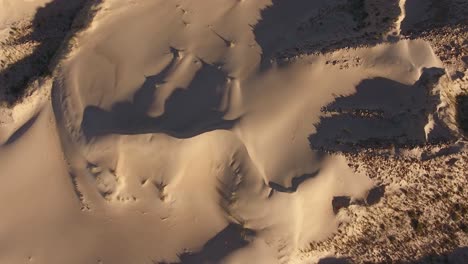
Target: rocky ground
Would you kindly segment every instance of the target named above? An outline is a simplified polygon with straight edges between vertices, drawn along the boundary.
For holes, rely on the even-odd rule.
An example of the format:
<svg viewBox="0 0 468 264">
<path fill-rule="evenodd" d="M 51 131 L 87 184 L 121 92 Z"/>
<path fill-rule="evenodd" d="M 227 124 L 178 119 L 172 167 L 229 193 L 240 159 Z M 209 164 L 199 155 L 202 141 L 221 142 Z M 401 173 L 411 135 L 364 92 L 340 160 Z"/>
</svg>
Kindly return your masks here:
<svg viewBox="0 0 468 264">
<path fill-rule="evenodd" d="M 468 209 L 468 192 L 466 188 L 468 181 L 467 163 L 468 159 L 466 142 L 461 141 L 452 144 L 400 150 L 398 154 L 389 149 L 387 154 L 380 153 L 376 154 L 373 149 L 354 154 L 350 153 L 346 155 L 349 161 L 349 166 L 362 173 L 369 175 L 379 186 L 370 191 L 366 201 L 339 202 L 340 197 L 335 198 L 335 207 L 339 216 L 346 219 L 339 229 L 337 234 L 326 241 L 311 244 L 309 248 L 304 250 L 309 255 L 321 255 L 333 254 L 354 263 L 391 263 L 395 262 L 428 263 L 463 263 L 463 258 L 453 256 L 454 252 L 458 254 L 462 253 L 465 259 L 468 255 L 468 224 L 466 216 Z"/>
<path fill-rule="evenodd" d="M 453 1 L 432 2 L 428 5 L 427 16 L 408 25 L 403 18 L 400 39 L 423 39 L 429 42 L 445 66 L 446 76 L 439 84 L 441 88 L 441 96 L 446 99 L 449 116 L 446 120 L 452 120 L 455 139 L 437 144 L 408 147 L 390 147 L 386 149 L 370 149 L 344 153 L 349 161 L 349 165 L 358 172 L 365 173 L 378 183 L 377 187 L 370 192 L 366 201 L 352 201 L 347 197 L 335 197 L 332 203 L 338 215 L 344 221 L 335 235 L 325 241 L 310 244 L 309 248 L 303 249 L 302 253 L 308 258 L 312 256 L 323 256 L 316 260 L 320 263 L 465 263 L 468 259 L 468 184 L 468 147 L 467 143 L 468 123 L 468 46 L 467 1 Z M 364 35 L 369 40 L 364 43 L 379 43 L 383 40 L 373 31 Z M 339 46 L 320 43 L 320 50 L 334 50 Z M 370 2 L 366 5 L 371 17 L 376 17 L 376 9 L 372 9 Z M 369 21 L 360 31 L 373 27 L 374 22 Z M 358 40 L 351 40 L 352 45 L 363 46 Z M 393 31 L 392 26 L 387 26 L 388 32 Z"/>
</svg>

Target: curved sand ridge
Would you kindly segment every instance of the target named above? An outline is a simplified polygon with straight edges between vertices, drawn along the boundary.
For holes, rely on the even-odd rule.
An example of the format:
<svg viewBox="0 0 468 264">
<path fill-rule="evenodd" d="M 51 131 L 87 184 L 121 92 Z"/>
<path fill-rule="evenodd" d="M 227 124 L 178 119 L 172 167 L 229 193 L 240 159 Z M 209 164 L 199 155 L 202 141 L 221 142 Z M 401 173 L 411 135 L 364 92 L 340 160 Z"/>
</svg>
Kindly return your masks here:
<svg viewBox="0 0 468 264">
<path fill-rule="evenodd" d="M 283 26 L 283 20 L 261 27 L 262 32 L 254 31 L 264 10 L 268 10 L 269 1 L 211 1 L 201 4 L 196 1 L 109 1 L 104 2 L 90 27 L 74 39 L 75 46 L 63 60 L 57 74 L 52 94 L 53 112 L 47 103 L 22 136 L 6 145 L 0 161 L 8 170 L 14 170 L 20 152 L 41 137 L 52 154 L 24 170 L 24 175 L 39 174 L 50 180 L 50 193 L 38 196 L 36 222 L 44 227 L 22 247 L 26 251 L 34 248 L 35 252 L 11 251 L 9 258 L 15 261 L 30 255 L 40 263 L 155 263 L 161 261 L 191 263 L 251 263 L 292 263 L 299 262 L 297 252 L 311 241 L 327 238 L 342 220 L 334 215 L 331 202 L 334 196 L 350 196 L 354 200 L 364 199 L 373 182 L 364 175 L 354 174 L 343 156 L 326 154 L 318 149 L 329 135 L 352 134 L 353 127 L 328 126 L 323 132 L 320 125 L 330 114 L 322 110 L 338 97 L 356 94 L 365 89 L 396 88 L 396 94 L 378 93 L 364 94 L 361 103 L 370 109 L 383 109 L 391 115 L 399 115 L 397 108 L 404 104 L 415 108 L 413 118 L 423 121 L 414 123 L 389 121 L 359 123 L 363 131 L 376 131 L 383 139 L 404 133 L 403 140 L 425 140 L 427 116 L 427 105 L 413 96 L 426 95 L 421 79 L 428 68 L 442 67 L 428 44 L 418 40 L 385 44 L 370 48 L 347 49 L 328 54 L 303 56 L 281 66 L 270 62 L 274 49 L 281 49 L 273 39 L 258 39 L 259 35 L 271 36 Z M 16 238 L 11 243 L 19 243 L 28 234 L 11 227 L 8 233 Z M 54 216 L 46 216 L 40 209 L 54 207 Z M 379 95 L 395 101 L 381 107 Z M 38 251 L 36 242 L 42 241 L 41 234 L 48 234 Z M 376 98 L 374 105 L 365 98 L 370 96 Z M 221 250 L 215 245 L 229 241 Z M 41 157 L 41 150 L 28 152 Z M 351 141 L 362 139 L 357 135 L 349 137 Z M 23 211 L 22 216 L 35 213 Z"/>
</svg>

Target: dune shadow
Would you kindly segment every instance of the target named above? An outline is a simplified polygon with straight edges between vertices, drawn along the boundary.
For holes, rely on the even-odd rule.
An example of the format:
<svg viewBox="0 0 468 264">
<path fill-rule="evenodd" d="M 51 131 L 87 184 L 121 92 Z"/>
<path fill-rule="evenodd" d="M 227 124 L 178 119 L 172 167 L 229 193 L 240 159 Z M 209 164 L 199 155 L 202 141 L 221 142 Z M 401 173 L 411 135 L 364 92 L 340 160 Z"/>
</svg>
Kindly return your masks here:
<svg viewBox="0 0 468 264">
<path fill-rule="evenodd" d="M 444 71 L 438 68 L 425 69 L 419 80 L 412 85 L 407 85 L 388 79 L 379 77 L 362 81 L 356 88 L 356 92 L 352 95 L 337 97 L 334 102 L 322 108 L 323 115 L 316 126 L 316 133 L 309 136 L 309 141 L 312 148 L 329 152 L 352 152 L 362 148 L 383 148 L 391 146 L 413 146 L 427 143 L 427 138 L 425 127 L 429 120 L 427 115 L 436 111 L 439 96 L 431 94 L 432 85 L 443 75 Z M 433 142 L 442 141 L 451 137 L 447 128 L 441 123 L 434 130 Z"/>
<path fill-rule="evenodd" d="M 10 32 L 12 36 L 13 45 L 20 45 L 34 43 L 38 44 L 33 49 L 32 53 L 12 64 L 8 66 L 0 72 L 0 87 L 4 87 L 5 99 L 10 104 L 15 102 L 24 95 L 27 84 L 34 78 L 49 75 L 52 61 L 55 54 L 70 31 L 74 20 L 79 11 L 84 7 L 86 0 L 76 0 L 72 1 L 64 0 L 55 0 L 38 9 L 33 19 L 30 32 L 24 35 L 21 31 L 28 30 L 27 28 L 12 28 Z M 18 37 L 14 37 L 17 33 Z"/>
<path fill-rule="evenodd" d="M 461 25 L 467 25 L 468 13 L 468 1 L 446 0 L 413 0 L 411 1 L 406 1 L 405 5 L 406 13 L 405 19 L 402 21 L 401 26 L 402 34 L 417 38 L 420 37 L 422 32 L 427 31 L 432 31 L 436 28 L 441 28 L 446 26 Z"/>
<path fill-rule="evenodd" d="M 5 145 L 9 145 L 14 143 L 15 142 L 25 134 L 34 124 L 38 117 L 38 114 L 35 115 L 17 130 L 9 137 L 5 143 Z"/>
<path fill-rule="evenodd" d="M 222 99 L 227 78 L 226 74 L 215 66 L 202 62 L 202 66 L 186 89 L 177 88 L 165 102 L 164 113 L 157 117 L 150 117 L 147 113 L 154 100 L 157 87 L 163 84 L 168 73 L 177 59 L 174 55 L 173 62 L 158 74 L 147 77 L 143 84 L 134 95 L 132 102 L 121 102 L 115 103 L 109 112 L 96 106 L 89 106 L 85 108 L 81 127 L 84 134 L 88 140 L 92 138 L 110 134 L 133 134 L 156 133 L 165 133 L 178 138 L 185 138 L 192 137 L 201 133 L 217 129 L 230 129 L 237 120 L 223 120 L 224 113 L 218 110 Z"/>
<path fill-rule="evenodd" d="M 228 226 L 215 236 L 206 243 L 203 247 L 201 251 L 194 253 L 186 253 L 181 255 L 180 258 L 182 264 L 216 263 L 219 263 L 221 259 L 227 256 L 232 252 L 248 245 L 250 243 L 246 239 L 246 237 L 251 237 L 255 235 L 255 232 L 252 230 L 243 228 L 242 226 L 235 224 L 229 224 Z"/>
<path fill-rule="evenodd" d="M 291 34 L 296 30 L 298 17 L 304 17 L 309 13 L 314 11 L 317 7 L 317 1 L 299 0 L 284 1 L 278 0 L 273 0 L 271 5 L 269 6 L 261 12 L 261 19 L 254 28 L 254 34 L 257 42 L 262 49 L 262 65 L 267 64 L 269 60 L 273 58 L 275 54 L 274 53 L 279 49 L 281 45 L 287 45 L 285 38 L 280 38 L 284 34 Z"/>
<path fill-rule="evenodd" d="M 248 238 L 255 236 L 255 231 L 248 229 L 246 229 L 239 225 L 231 223 L 219 233 L 205 243 L 202 249 L 198 252 L 182 253 L 184 254 L 179 255 L 180 261 L 176 264 L 192 264 L 215 263 L 220 263 L 220 261 L 231 253 L 248 245 L 249 243 Z M 163 264 L 169 264 L 166 262 L 160 261 L 154 263 Z"/>
<path fill-rule="evenodd" d="M 287 187 L 277 183 L 270 181 L 269 183 L 269 187 L 274 190 L 280 192 L 288 193 L 292 193 L 296 192 L 299 186 L 306 181 L 312 178 L 313 178 L 319 174 L 320 170 L 317 170 L 316 172 L 308 174 L 304 174 L 300 176 L 292 178 L 291 182 L 291 186 Z"/>
<path fill-rule="evenodd" d="M 372 45 L 384 41 L 381 37 L 390 27 L 400 13 L 397 1 L 389 1 L 377 4 L 371 1 L 359 0 L 327 1 L 293 0 L 273 0 L 271 5 L 261 11 L 261 19 L 254 27 L 254 34 L 257 42 L 262 49 L 261 69 L 267 69 L 273 60 L 279 65 L 287 63 L 284 59 L 299 54 L 331 51 L 342 48 L 350 48 L 365 45 Z"/>
</svg>

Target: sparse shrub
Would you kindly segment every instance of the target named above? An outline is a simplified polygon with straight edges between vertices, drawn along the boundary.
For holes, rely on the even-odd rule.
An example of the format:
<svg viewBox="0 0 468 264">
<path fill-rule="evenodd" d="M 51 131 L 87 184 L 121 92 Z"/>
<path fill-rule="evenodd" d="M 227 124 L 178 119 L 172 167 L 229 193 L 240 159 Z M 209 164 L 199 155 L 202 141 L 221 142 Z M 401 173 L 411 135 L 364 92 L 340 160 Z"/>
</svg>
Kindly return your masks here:
<svg viewBox="0 0 468 264">
<path fill-rule="evenodd" d="M 365 21 L 366 19 L 369 15 L 365 7 L 365 0 L 348 0 L 349 9 L 351 14 L 352 14 L 353 18 L 357 25 L 355 29 L 357 31 L 361 30 L 362 29 L 367 25 Z"/>
<path fill-rule="evenodd" d="M 411 221 L 411 225 L 413 229 L 417 234 L 421 234 L 423 233 L 425 229 L 425 225 L 417 218 L 412 218 Z"/>
<path fill-rule="evenodd" d="M 459 224 L 459 228 L 465 233 L 468 233 L 468 225 L 466 223 L 462 222 Z"/>
<path fill-rule="evenodd" d="M 468 94 L 461 94 L 463 95 L 458 95 L 456 98 L 456 107 L 457 111 L 456 112 L 457 122 L 460 129 L 466 134 L 468 134 Z"/>
</svg>

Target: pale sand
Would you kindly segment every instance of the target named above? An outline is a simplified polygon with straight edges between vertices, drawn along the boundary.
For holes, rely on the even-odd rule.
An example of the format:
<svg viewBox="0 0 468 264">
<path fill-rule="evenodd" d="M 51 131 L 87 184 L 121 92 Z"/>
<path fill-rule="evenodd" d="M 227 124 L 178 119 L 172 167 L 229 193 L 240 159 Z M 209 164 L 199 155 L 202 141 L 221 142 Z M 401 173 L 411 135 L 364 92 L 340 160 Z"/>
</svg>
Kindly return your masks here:
<svg viewBox="0 0 468 264">
<path fill-rule="evenodd" d="M 427 42 L 420 40 L 404 40 L 365 48 L 345 49 L 321 55 L 306 55 L 293 58 L 287 63 L 270 63 L 276 52 L 291 47 L 278 39 L 290 25 L 325 6 L 331 1 L 315 1 L 300 17 L 281 19 L 289 13 L 294 14 L 297 7 L 289 6 L 269 20 L 270 24 L 253 32 L 271 1 L 188 1 L 141 1 L 105 0 L 90 26 L 73 37 L 54 74 L 53 85 L 46 82 L 42 90 L 31 96 L 29 108 L 25 110 L 19 105 L 10 113 L 11 119 L 0 128 L 0 178 L 1 239 L 4 245 L 0 250 L 0 263 L 109 263 L 116 264 L 172 262 L 197 263 L 209 260 L 213 263 L 304 263 L 298 252 L 311 242 L 327 239 L 344 220 L 333 213 L 332 197 L 347 196 L 354 202 L 365 199 L 374 182 L 365 174 L 352 172 L 344 155 L 321 152 L 340 138 L 355 144 L 377 135 L 381 140 L 399 136 L 403 142 L 425 143 L 443 122 L 437 118 L 436 103 L 427 100 L 433 91 L 425 78 L 443 65 Z M 335 115 L 322 109 L 346 96 L 360 93 L 360 89 L 378 89 L 342 107 L 358 108 L 362 105 L 373 111 L 398 118 L 376 124 L 347 118 L 322 130 L 325 119 Z M 210 248 L 209 239 L 225 234 L 241 239 L 240 245 L 226 246 L 226 252 Z M 412 108 L 411 120 L 402 113 L 402 106 Z"/>
<path fill-rule="evenodd" d="M 25 17 L 33 16 L 37 8 L 41 7 L 53 0 L 19 0 L 15 1 L 9 0 L 0 0 L 0 31 L 2 30 L 9 24 L 24 18 Z"/>
</svg>

